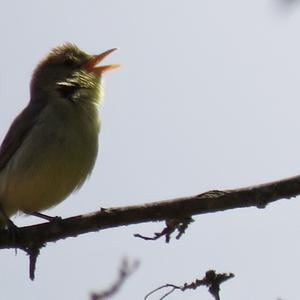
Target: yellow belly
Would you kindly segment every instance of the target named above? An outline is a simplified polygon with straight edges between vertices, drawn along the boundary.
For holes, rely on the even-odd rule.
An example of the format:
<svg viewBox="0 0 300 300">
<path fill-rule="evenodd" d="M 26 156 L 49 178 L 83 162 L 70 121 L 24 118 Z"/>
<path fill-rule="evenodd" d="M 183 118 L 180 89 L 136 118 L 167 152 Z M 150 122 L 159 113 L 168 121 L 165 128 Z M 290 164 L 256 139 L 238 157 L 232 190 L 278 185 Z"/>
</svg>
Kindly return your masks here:
<svg viewBox="0 0 300 300">
<path fill-rule="evenodd" d="M 98 122 L 91 122 L 90 118 L 84 119 L 80 121 L 69 118 L 51 118 L 52 126 L 47 125 L 47 115 L 42 118 L 42 122 L 36 124 L 28 135 L 19 149 L 0 173 L 0 203 L 9 217 L 18 211 L 41 211 L 59 203 L 75 190 L 80 187 L 88 176 L 92 169 L 97 155 L 99 124 Z"/>
</svg>

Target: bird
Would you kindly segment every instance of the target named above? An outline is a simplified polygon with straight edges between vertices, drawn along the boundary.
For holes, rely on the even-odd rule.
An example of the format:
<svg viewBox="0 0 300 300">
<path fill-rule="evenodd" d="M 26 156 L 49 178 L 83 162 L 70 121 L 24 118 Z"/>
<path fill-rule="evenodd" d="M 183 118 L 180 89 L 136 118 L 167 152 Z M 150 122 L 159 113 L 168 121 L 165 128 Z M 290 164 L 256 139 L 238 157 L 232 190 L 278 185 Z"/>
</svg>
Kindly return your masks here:
<svg viewBox="0 0 300 300">
<path fill-rule="evenodd" d="M 103 96 L 102 73 L 117 68 L 119 64 L 98 65 L 102 60 L 117 48 L 113 48 L 97 55 L 91 55 L 84 52 L 73 43 L 65 43 L 52 49 L 41 61 L 34 70 L 30 85 L 30 99 L 28 104 L 12 123 L 0 147 L 0 220 L 2 227 L 9 225 L 10 217 L 17 213 L 36 214 L 58 204 L 64 200 L 72 193 L 80 188 L 92 172 L 98 154 L 98 137 L 101 125 L 99 113 L 99 106 Z"/>
</svg>

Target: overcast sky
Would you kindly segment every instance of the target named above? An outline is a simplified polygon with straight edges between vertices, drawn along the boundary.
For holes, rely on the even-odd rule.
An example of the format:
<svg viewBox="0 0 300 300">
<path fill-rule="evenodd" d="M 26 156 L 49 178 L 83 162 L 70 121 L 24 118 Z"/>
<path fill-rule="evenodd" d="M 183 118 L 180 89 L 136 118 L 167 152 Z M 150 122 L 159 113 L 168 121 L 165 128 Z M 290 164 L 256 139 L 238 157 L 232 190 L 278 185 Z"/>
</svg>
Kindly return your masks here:
<svg viewBox="0 0 300 300">
<path fill-rule="evenodd" d="M 236 188 L 271 181 L 300 173 L 300 10 L 295 1 L 273 0 L 186 0 L 111 0 L 83 1 L 65 0 L 39 1 L 27 0 L 23 1 L 6 1 L 1 5 L 0 18 L 1 51 L 0 70 L 0 95 L 1 103 L 0 134 L 1 141 L 11 122 L 29 100 L 29 83 L 33 69 L 38 62 L 52 47 L 67 41 L 72 42 L 88 53 L 97 53 L 115 47 L 119 48 L 106 62 L 123 64 L 121 68 L 105 74 L 105 99 L 101 110 L 103 125 L 100 137 L 101 148 L 93 175 L 80 191 L 46 213 L 64 217 L 94 211 L 102 207 L 124 206 L 196 194 L 212 189 Z M 195 221 L 179 241 L 173 240 L 167 246 L 164 241 L 148 242 L 133 237 L 134 232 L 149 235 L 162 228 L 163 224 L 147 224 L 103 231 L 57 242 L 42 249 L 38 261 L 35 282 L 28 279 L 28 259 L 24 253 L 7 250 L 0 252 L 0 279 L 1 299 L 51 300 L 56 299 L 88 300 L 90 292 L 107 288 L 115 279 L 123 256 L 140 260 L 141 265 L 114 300 L 141 299 L 151 290 L 165 283 L 182 284 L 203 276 L 206 270 L 213 268 L 220 272 L 232 272 L 237 276 L 222 286 L 221 299 L 296 299 L 298 294 L 300 243 L 300 199 L 276 202 L 263 210 L 249 208 L 195 217 Z M 213 299 L 203 287 L 196 291 L 173 294 L 167 299 Z M 20 216 L 13 219 L 19 226 L 41 221 L 31 217 Z"/>
</svg>

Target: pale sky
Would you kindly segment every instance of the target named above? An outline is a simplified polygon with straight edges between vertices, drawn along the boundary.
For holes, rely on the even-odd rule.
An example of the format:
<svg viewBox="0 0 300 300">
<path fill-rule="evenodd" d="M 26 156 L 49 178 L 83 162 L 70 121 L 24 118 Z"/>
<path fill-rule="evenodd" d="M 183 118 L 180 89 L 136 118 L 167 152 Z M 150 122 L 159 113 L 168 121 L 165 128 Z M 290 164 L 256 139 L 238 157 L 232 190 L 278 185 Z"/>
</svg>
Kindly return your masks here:
<svg viewBox="0 0 300 300">
<path fill-rule="evenodd" d="M 119 49 L 106 62 L 121 63 L 123 67 L 105 74 L 105 99 L 101 110 L 103 125 L 100 137 L 101 148 L 95 169 L 90 179 L 79 192 L 45 213 L 65 217 L 94 211 L 102 207 L 124 206 L 196 194 L 212 189 L 238 188 L 300 174 L 300 41 L 300 7 L 289 1 L 291 5 L 283 6 L 283 0 L 201 0 L 151 0 L 97 0 L 81 1 L 67 0 L 39 1 L 27 0 L 2 2 L 0 13 L 1 56 L 0 67 L 1 81 L 0 97 L 1 101 L 0 136 L 2 140 L 11 122 L 29 100 L 29 82 L 33 68 L 52 47 L 67 41 L 77 44 L 81 49 L 90 53 L 97 53 L 115 47 Z M 133 237 L 134 232 L 149 235 L 163 228 L 162 223 L 140 225 L 102 231 L 49 244 L 42 250 L 37 263 L 36 280 L 32 283 L 28 277 L 28 258 L 22 251 L 4 250 L 0 252 L 0 299 L 11 300 L 17 299 L 44 300 L 57 299 L 88 300 L 90 292 L 105 289 L 116 279 L 119 266 L 124 256 L 141 262 L 140 268 L 127 282 L 115 300 L 141 299 L 151 290 L 166 283 L 182 284 L 201 277 L 211 267 L 219 272 L 233 272 L 236 277 L 222 285 L 221 299 L 296 299 L 298 294 L 298 277 L 300 249 L 300 199 L 291 199 L 275 203 L 262 210 L 250 208 L 199 216 L 179 241 L 172 239 L 168 246 L 164 241 L 148 242 Z M 175 293 L 166 299 L 206 300 L 212 299 L 205 287 L 185 294 Z M 40 222 L 36 218 L 20 216 L 13 219 L 18 225 Z M 158 294 L 149 299 L 158 299 Z"/>
</svg>

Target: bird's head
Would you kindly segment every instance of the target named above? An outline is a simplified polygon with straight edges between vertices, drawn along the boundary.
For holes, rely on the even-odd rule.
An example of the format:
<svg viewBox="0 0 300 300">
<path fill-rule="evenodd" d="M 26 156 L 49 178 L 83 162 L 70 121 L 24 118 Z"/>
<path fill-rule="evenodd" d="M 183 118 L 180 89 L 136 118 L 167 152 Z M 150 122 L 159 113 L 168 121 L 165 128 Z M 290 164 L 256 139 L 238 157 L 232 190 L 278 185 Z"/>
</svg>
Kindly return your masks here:
<svg viewBox="0 0 300 300">
<path fill-rule="evenodd" d="M 104 58 L 116 49 L 111 49 L 98 55 L 90 55 L 82 51 L 76 46 L 70 43 L 67 43 L 52 49 L 48 55 L 39 63 L 33 74 L 30 88 L 31 96 L 31 101 L 42 98 L 47 99 L 52 96 L 62 99 L 67 99 L 75 102 L 80 101 L 89 101 L 98 103 L 100 95 L 100 81 L 102 73 L 120 66 L 116 64 L 113 64 L 101 66 L 97 66 Z"/>
</svg>

